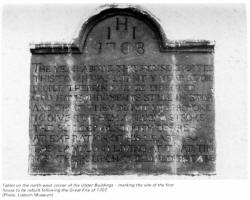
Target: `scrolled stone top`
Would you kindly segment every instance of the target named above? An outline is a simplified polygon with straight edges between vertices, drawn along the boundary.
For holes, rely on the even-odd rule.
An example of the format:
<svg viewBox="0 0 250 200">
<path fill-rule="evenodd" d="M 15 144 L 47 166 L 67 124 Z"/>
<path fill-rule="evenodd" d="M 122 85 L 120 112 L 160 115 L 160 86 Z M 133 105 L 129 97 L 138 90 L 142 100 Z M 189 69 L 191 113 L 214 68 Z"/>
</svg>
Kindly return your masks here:
<svg viewBox="0 0 250 200">
<path fill-rule="evenodd" d="M 215 42 L 206 40 L 168 40 L 161 26 L 156 17 L 155 17 L 150 13 L 140 8 L 131 6 L 125 7 L 120 7 L 116 5 L 110 5 L 101 8 L 103 9 L 90 17 L 82 26 L 79 34 L 77 38 L 72 43 L 68 43 L 54 42 L 55 43 L 47 42 L 35 44 L 30 44 L 30 50 L 32 54 L 81 54 L 86 42 L 87 37 L 89 33 L 95 25 L 106 18 L 117 15 L 125 15 L 134 17 L 143 21 L 149 25 L 155 33 L 158 39 L 159 47 L 159 52 L 190 52 L 209 53 L 213 53 L 214 51 Z"/>
</svg>

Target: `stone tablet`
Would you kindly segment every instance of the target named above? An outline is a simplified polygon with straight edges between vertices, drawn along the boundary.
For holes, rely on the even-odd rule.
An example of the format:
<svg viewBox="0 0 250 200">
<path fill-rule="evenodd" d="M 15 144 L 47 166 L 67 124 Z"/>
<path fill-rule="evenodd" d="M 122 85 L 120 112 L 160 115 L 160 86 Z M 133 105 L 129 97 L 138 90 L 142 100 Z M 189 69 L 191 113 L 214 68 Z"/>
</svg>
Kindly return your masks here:
<svg viewBox="0 0 250 200">
<path fill-rule="evenodd" d="M 145 12 L 135 8 L 114 8 L 110 7 L 91 17 L 83 26 L 78 37 L 73 44 L 37 44 L 31 47 L 32 57 L 31 61 L 30 112 L 30 124 L 29 173 L 33 175 L 50 175 L 55 174 L 78 175 L 85 174 L 89 175 L 166 174 L 186 175 L 215 174 L 214 98 L 213 77 L 214 69 L 213 62 L 214 44 L 208 41 L 171 41 L 167 40 L 159 24 L 155 19 Z"/>
</svg>

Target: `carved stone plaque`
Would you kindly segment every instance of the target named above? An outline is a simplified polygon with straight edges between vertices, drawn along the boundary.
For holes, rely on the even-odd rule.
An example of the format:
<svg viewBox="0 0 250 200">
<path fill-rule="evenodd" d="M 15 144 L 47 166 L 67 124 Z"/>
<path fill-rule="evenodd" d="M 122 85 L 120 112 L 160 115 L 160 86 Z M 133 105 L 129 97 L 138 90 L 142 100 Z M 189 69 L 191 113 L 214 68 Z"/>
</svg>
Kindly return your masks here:
<svg viewBox="0 0 250 200">
<path fill-rule="evenodd" d="M 138 174 L 169 174 L 184 175 L 215 174 L 214 98 L 213 93 L 213 75 L 214 71 L 213 58 L 214 45 L 208 41 L 171 41 L 167 40 L 159 24 L 155 19 L 145 12 L 135 8 L 108 8 L 93 16 L 83 25 L 78 37 L 73 44 L 36 44 L 31 49 L 32 57 L 31 61 L 30 112 L 30 135 L 29 173 L 34 175 L 59 174 L 117 175 Z"/>
</svg>

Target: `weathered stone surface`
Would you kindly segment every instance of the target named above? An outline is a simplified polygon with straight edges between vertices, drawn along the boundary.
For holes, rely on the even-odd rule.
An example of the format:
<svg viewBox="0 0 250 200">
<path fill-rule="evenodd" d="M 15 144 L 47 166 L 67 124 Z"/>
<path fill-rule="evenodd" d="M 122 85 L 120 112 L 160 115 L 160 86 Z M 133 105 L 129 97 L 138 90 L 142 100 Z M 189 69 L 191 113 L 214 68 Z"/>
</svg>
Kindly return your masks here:
<svg viewBox="0 0 250 200">
<path fill-rule="evenodd" d="M 111 8 L 103 11 L 89 19 L 83 26 L 78 38 L 74 44 L 58 44 L 36 45 L 32 48 L 30 102 L 30 139 L 29 174 L 88 174 L 103 175 L 118 174 L 122 175 L 129 174 L 215 174 L 214 102 L 213 91 L 213 51 L 214 45 L 207 41 L 190 41 L 172 42 L 167 40 L 158 23 L 148 14 L 134 8 Z"/>
</svg>

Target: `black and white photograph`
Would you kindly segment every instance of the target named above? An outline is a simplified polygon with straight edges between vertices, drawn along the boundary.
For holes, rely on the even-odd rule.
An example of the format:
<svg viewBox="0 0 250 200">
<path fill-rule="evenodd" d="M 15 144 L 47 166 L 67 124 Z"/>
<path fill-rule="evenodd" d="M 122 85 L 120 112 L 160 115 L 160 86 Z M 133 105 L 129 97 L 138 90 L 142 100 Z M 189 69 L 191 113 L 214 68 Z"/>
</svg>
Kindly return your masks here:
<svg viewBox="0 0 250 200">
<path fill-rule="evenodd" d="M 131 194 L 144 190 L 146 199 L 152 198 L 155 192 L 160 191 L 167 196 L 169 189 L 172 196 L 182 189 L 177 187 L 198 187 L 201 195 L 203 189 L 214 183 L 220 184 L 219 180 L 248 180 L 248 147 L 247 116 L 248 112 L 247 87 L 248 70 L 247 63 L 247 5 L 243 3 L 151 3 L 145 2 L 127 3 L 121 2 L 83 3 L 70 3 L 2 4 L 2 31 L 1 60 L 2 96 L 1 145 L 2 197 L 9 199 L 66 199 L 70 198 L 113 199 L 108 196 L 121 190 L 125 195 L 127 190 L 132 190 Z M 205 199 L 213 198 L 209 194 Z"/>
</svg>

